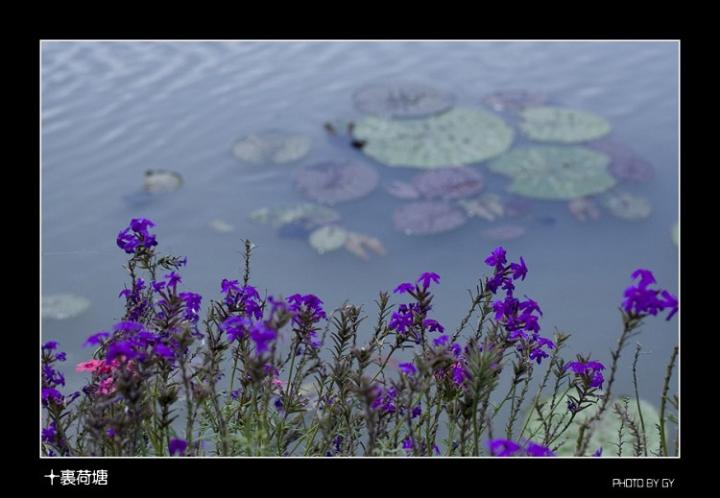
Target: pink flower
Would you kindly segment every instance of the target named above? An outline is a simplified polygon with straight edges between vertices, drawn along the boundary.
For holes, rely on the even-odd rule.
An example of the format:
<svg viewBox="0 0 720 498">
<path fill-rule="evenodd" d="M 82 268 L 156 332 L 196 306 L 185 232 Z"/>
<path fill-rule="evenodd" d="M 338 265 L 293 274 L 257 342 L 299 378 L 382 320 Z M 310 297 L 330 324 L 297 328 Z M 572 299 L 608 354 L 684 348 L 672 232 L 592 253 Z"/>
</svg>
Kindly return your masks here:
<svg viewBox="0 0 720 498">
<path fill-rule="evenodd" d="M 91 360 L 77 364 L 75 369 L 77 373 L 88 372 L 95 372 L 104 362 L 101 360 Z"/>
<path fill-rule="evenodd" d="M 115 390 L 115 388 L 112 377 L 108 377 L 102 381 L 98 384 L 98 390 L 99 394 L 103 395 L 107 395 L 112 394 Z"/>
</svg>

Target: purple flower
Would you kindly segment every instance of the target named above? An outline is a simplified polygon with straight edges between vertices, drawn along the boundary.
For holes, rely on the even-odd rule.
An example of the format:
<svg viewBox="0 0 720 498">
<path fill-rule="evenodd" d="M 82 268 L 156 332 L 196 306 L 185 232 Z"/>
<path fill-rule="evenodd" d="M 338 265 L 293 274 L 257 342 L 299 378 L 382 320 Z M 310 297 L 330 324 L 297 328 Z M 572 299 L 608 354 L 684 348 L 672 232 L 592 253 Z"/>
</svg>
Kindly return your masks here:
<svg viewBox="0 0 720 498">
<path fill-rule="evenodd" d="M 153 350 L 155 354 L 166 359 L 170 359 L 174 358 L 175 354 L 173 350 L 167 346 L 161 343 L 158 343 L 154 346 Z"/>
<path fill-rule="evenodd" d="M 241 392 L 241 389 L 237 389 L 232 391 L 231 392 L 231 399 L 236 400 L 238 400 Z"/>
<path fill-rule="evenodd" d="M 431 332 L 435 332 L 444 333 L 444 328 L 440 323 L 433 319 L 427 319 L 423 321 L 423 325 Z"/>
<path fill-rule="evenodd" d="M 57 349 L 58 345 L 58 342 L 56 341 L 47 341 L 42 347 L 42 349 L 49 350 L 53 350 Z"/>
<path fill-rule="evenodd" d="M 143 234 L 147 233 L 147 229 L 150 227 L 154 227 L 156 226 L 152 221 L 145 218 L 136 218 L 131 220 L 130 227 L 134 232 L 139 233 L 143 233 Z"/>
<path fill-rule="evenodd" d="M 172 456 L 178 453 L 183 456 L 188 445 L 187 441 L 181 439 L 175 438 L 171 438 L 169 442 L 169 452 L 171 456 Z"/>
<path fill-rule="evenodd" d="M 303 319 L 308 320 L 312 323 L 318 322 L 319 320 L 327 318 L 327 315 L 322 307 L 323 301 L 316 296 L 312 294 L 303 295 L 299 294 L 295 294 L 288 297 L 287 300 L 289 304 L 289 310 L 297 315 L 293 318 L 293 322 L 300 325 Z"/>
<path fill-rule="evenodd" d="M 196 293 L 190 292 L 182 292 L 177 295 L 184 303 L 185 309 L 185 313 L 184 318 L 193 322 L 197 322 L 199 318 L 199 312 L 202 299 L 202 296 Z"/>
<path fill-rule="evenodd" d="M 250 332 L 250 337 L 255 343 L 257 352 L 262 353 L 268 350 L 268 344 L 275 340 L 277 336 L 277 332 L 267 326 L 262 322 L 256 322 Z"/>
<path fill-rule="evenodd" d="M 413 448 L 413 443 L 412 438 L 409 436 L 402 441 L 402 448 L 406 450 L 412 450 Z"/>
<path fill-rule="evenodd" d="M 420 275 L 417 281 L 418 283 L 423 282 L 423 288 L 426 289 L 430 286 L 430 282 L 439 283 L 440 279 L 439 275 L 433 272 L 425 272 Z"/>
<path fill-rule="evenodd" d="M 533 442 L 529 441 L 526 448 L 526 452 L 528 456 L 540 457 L 549 456 L 556 456 L 549 448 Z"/>
<path fill-rule="evenodd" d="M 374 386 L 373 390 L 374 392 L 374 398 L 371 404 L 371 409 L 376 410 L 380 409 L 383 413 L 394 413 L 396 409 L 395 401 L 397 394 L 396 388 L 391 388 L 387 390 L 380 386 Z"/>
<path fill-rule="evenodd" d="M 129 233 L 131 229 L 127 228 L 119 233 L 118 234 L 116 241 L 117 246 L 129 254 L 134 253 L 137 248 L 140 244 L 139 240 L 132 234 Z"/>
<path fill-rule="evenodd" d="M 420 405 L 419 405 L 415 407 L 414 407 L 411 413 L 411 418 L 413 418 L 413 419 L 421 415 L 422 413 L 422 409 Z"/>
<path fill-rule="evenodd" d="M 252 322 L 248 317 L 235 316 L 231 316 L 222 323 L 220 328 L 226 332 L 228 336 L 228 340 L 231 342 L 243 338 L 248 334 L 249 330 L 252 326 Z"/>
<path fill-rule="evenodd" d="M 520 256 L 520 263 L 511 263 L 510 268 L 513 273 L 513 279 L 519 279 L 525 280 L 527 273 L 528 269 L 523 258 Z"/>
<path fill-rule="evenodd" d="M 452 367 L 452 375 L 453 381 L 456 385 L 461 386 L 465 380 L 469 378 L 469 372 L 465 368 L 462 361 L 456 361 Z"/>
<path fill-rule="evenodd" d="M 241 291 L 238 280 L 233 280 L 223 279 L 221 283 L 221 293 L 226 294 L 230 292 L 234 292 L 238 293 Z"/>
<path fill-rule="evenodd" d="M 53 421 L 48 427 L 42 429 L 42 441 L 49 443 L 53 442 L 57 435 L 56 425 Z"/>
<path fill-rule="evenodd" d="M 667 315 L 666 320 L 670 320 L 678 311 L 678 298 L 671 294 L 666 290 L 662 290 L 661 294 L 664 299 L 664 304 L 665 308 L 668 308 L 672 311 Z"/>
<path fill-rule="evenodd" d="M 601 371 L 605 369 L 605 366 L 601 363 L 597 361 L 575 361 L 565 364 L 565 370 L 571 369 L 577 377 L 580 377 L 587 387 L 598 388 L 602 386 L 604 379 Z"/>
<path fill-rule="evenodd" d="M 406 334 L 412 326 L 414 321 L 413 313 L 411 308 L 404 304 L 401 304 L 397 311 L 392 313 L 391 318 L 388 324 L 388 327 L 402 334 Z"/>
<path fill-rule="evenodd" d="M 151 283 L 152 289 L 153 287 L 154 292 L 159 293 L 165 288 L 166 284 L 166 283 L 161 281 L 159 282 L 153 280 Z"/>
<path fill-rule="evenodd" d="M 51 387 L 43 387 L 41 392 L 41 396 L 43 405 L 47 406 L 51 402 L 58 404 L 62 404 L 64 400 L 64 396 L 56 389 Z"/>
<path fill-rule="evenodd" d="M 449 336 L 445 335 L 442 335 L 433 340 L 433 344 L 436 346 L 441 346 L 446 344 L 449 340 Z"/>
<path fill-rule="evenodd" d="M 502 247 L 496 247 L 491 253 L 484 261 L 487 265 L 495 268 L 497 273 L 502 269 L 506 262 L 506 250 Z"/>
<path fill-rule="evenodd" d="M 108 349 L 106 357 L 106 362 L 109 363 L 118 356 L 125 356 L 128 360 L 134 358 L 138 356 L 138 354 L 134 349 L 130 341 L 119 341 L 111 344 Z"/>
<path fill-rule="evenodd" d="M 412 292 L 415 290 L 415 286 L 411 283 L 406 282 L 400 284 L 395 288 L 393 292 L 399 294 Z"/>
<path fill-rule="evenodd" d="M 64 352 L 58 352 L 55 357 L 57 361 L 66 361 L 66 353 Z"/>
<path fill-rule="evenodd" d="M 594 452 L 593 452 L 592 456 L 595 457 L 601 457 L 602 455 L 603 449 L 604 448 L 600 447 Z"/>
<path fill-rule="evenodd" d="M 502 457 L 507 456 L 511 456 L 517 453 L 521 448 L 518 444 L 510 440 L 504 439 L 495 439 L 488 442 L 488 446 L 492 455 Z"/>
<path fill-rule="evenodd" d="M 549 355 L 539 347 L 532 349 L 529 355 L 529 358 L 531 361 L 534 360 L 536 361 L 538 365 L 541 364 L 542 359 L 546 359 Z"/>
<path fill-rule="evenodd" d="M 413 363 L 401 363 L 397 366 L 403 373 L 409 375 L 413 375 L 417 373 L 417 369 Z"/>
<path fill-rule="evenodd" d="M 636 269 L 631 275 L 632 279 L 634 280 L 639 277 L 640 279 L 638 284 L 638 288 L 642 289 L 646 289 L 650 285 L 656 283 L 656 280 L 653 275 L 652 272 L 646 269 Z"/>
<path fill-rule="evenodd" d="M 182 282 L 182 279 L 180 275 L 173 271 L 171 273 L 165 276 L 165 277 L 168 281 L 167 282 L 167 286 L 170 287 L 176 288 L 177 284 Z"/>
</svg>

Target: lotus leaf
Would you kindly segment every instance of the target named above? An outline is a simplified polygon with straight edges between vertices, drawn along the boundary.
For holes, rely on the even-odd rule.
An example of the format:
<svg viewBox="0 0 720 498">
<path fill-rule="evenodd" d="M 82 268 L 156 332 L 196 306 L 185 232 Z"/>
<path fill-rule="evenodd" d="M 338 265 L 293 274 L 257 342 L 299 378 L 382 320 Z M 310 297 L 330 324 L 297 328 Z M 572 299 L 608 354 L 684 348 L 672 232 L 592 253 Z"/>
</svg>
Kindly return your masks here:
<svg viewBox="0 0 720 498">
<path fill-rule="evenodd" d="M 617 457 L 618 441 L 618 433 L 622 421 L 613 408 L 616 403 L 624 404 L 619 400 L 610 403 L 606 411 L 600 420 L 590 440 L 588 449 L 591 453 L 599 448 L 603 449 L 602 456 Z M 551 446 L 560 445 L 555 453 L 559 456 L 573 456 L 581 424 L 597 413 L 598 407 L 594 405 L 577 413 L 575 418 L 561 438 Z M 639 400 L 644 422 L 647 443 L 648 457 L 657 451 L 660 445 L 659 436 L 656 426 L 659 422 L 659 415 L 655 408 L 645 400 Z M 538 418 L 537 412 L 533 411 L 530 416 L 524 436 L 536 441 L 542 441 L 544 432 L 542 423 Z M 622 457 L 634 456 L 633 445 L 635 439 L 625 423 L 622 447 Z M 559 400 L 554 410 L 554 420 L 559 420 L 564 415 L 569 416 L 567 405 L 569 400 L 566 396 Z M 640 428 L 637 404 L 634 398 L 629 400 L 627 412 Z M 546 419 L 550 412 L 550 400 L 547 399 L 541 410 Z"/>
<path fill-rule="evenodd" d="M 530 138 L 537 141 L 548 142 L 577 143 L 592 140 L 606 135 L 611 129 L 609 122 L 605 119 L 589 112 L 553 107 L 529 107 L 520 112 L 523 121 L 519 125 L 522 131 Z"/>
<path fill-rule="evenodd" d="M 650 216 L 652 209 L 650 203 L 646 198 L 638 196 L 625 192 L 620 193 L 616 192 L 607 195 L 604 199 L 604 206 L 616 217 L 630 221 L 635 221 L 644 219 Z"/>
<path fill-rule="evenodd" d="M 376 84 L 368 85 L 358 90 L 353 97 L 356 108 L 363 112 L 377 116 L 391 118 L 419 118 L 441 113 L 450 109 L 455 101 L 453 95 L 425 85 L 410 83 L 399 83 L 395 84 Z"/>
<path fill-rule="evenodd" d="M 462 225 L 466 222 L 466 217 L 462 210 L 443 202 L 416 202 L 407 204 L 395 211 L 393 219 L 396 229 L 408 235 L 426 235 L 439 233 L 452 230 Z"/>
<path fill-rule="evenodd" d="M 609 159 L 606 155 L 581 147 L 565 147 L 549 146 L 535 146 L 512 150 L 491 163 L 489 167 L 491 171 L 511 176 L 513 180 L 508 191 L 527 197 L 550 200 L 567 200 L 599 193 L 612 188 L 616 183 L 616 179 L 611 176 L 607 169 Z"/>
<path fill-rule="evenodd" d="M 382 163 L 391 166 L 402 166 L 432 169 L 474 164 L 498 155 L 510 148 L 513 138 L 513 130 L 500 118 L 486 111 L 461 108 L 455 108 L 443 114 L 426 119 L 416 120 L 393 121 L 374 117 L 368 117 L 358 122 L 353 129 L 354 138 L 364 143 L 363 152 Z"/>
<path fill-rule="evenodd" d="M 345 246 L 348 236 L 348 232 L 344 229 L 340 227 L 331 225 L 326 225 L 315 230 L 310 234 L 309 239 L 310 245 L 321 254 L 339 249 Z"/>
<path fill-rule="evenodd" d="M 304 168 L 298 172 L 295 182 L 297 187 L 307 196 L 318 202 L 331 205 L 341 202 L 356 200 L 366 196 L 377 187 L 379 180 L 379 175 L 375 168 L 358 162 L 334 163 L 330 162 L 318 164 Z"/>
</svg>

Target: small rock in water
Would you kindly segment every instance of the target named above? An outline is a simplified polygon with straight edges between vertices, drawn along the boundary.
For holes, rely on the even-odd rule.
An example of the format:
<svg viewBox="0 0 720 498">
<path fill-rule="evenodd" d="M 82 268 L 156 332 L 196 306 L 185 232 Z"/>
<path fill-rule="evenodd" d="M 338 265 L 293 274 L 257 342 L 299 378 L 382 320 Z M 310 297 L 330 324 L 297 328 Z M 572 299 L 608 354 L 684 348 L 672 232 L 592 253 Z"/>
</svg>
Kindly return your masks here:
<svg viewBox="0 0 720 498">
<path fill-rule="evenodd" d="M 223 233 L 229 233 L 234 231 L 234 226 L 224 221 L 219 219 L 215 219 L 210 222 L 211 228 L 218 232 Z"/>
<path fill-rule="evenodd" d="M 42 314 L 43 318 L 47 318 L 61 320 L 75 317 L 86 311 L 90 306 L 90 301 L 84 297 L 68 293 L 66 294 L 58 294 L 42 296 Z"/>
<path fill-rule="evenodd" d="M 144 191 L 151 193 L 164 193 L 173 192 L 179 189 L 182 185 L 183 181 L 181 175 L 175 172 L 166 170 L 147 170 L 145 174 L 144 183 Z"/>
</svg>

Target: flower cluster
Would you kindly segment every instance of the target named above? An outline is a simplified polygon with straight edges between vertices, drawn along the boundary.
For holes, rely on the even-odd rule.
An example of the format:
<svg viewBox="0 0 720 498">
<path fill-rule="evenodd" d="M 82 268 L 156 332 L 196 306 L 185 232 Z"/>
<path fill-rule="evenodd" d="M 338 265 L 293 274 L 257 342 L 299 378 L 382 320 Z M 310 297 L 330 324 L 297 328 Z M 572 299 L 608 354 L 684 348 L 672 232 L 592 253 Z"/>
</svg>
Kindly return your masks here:
<svg viewBox="0 0 720 498">
<path fill-rule="evenodd" d="M 236 312 L 252 317 L 257 320 L 261 319 L 263 315 L 261 299 L 256 288 L 250 285 L 240 286 L 238 280 L 232 280 L 224 279 L 221 283 L 221 292 L 225 297 L 225 303 L 231 311 Z"/>
<path fill-rule="evenodd" d="M 148 232 L 148 228 L 156 226 L 153 222 L 144 218 L 136 218 L 131 220 L 130 226 L 119 232 L 116 242 L 119 248 L 130 254 L 137 254 L 139 248 L 149 249 L 157 245 L 156 236 Z"/>
<path fill-rule="evenodd" d="M 433 272 L 425 272 L 420 275 L 415 284 L 405 282 L 398 285 L 393 292 L 397 294 L 410 294 L 416 301 L 412 303 L 402 304 L 393 312 L 388 323 L 388 328 L 395 331 L 400 335 L 414 339 L 416 343 L 421 343 L 424 331 L 443 333 L 445 329 L 437 320 L 425 318 L 431 309 L 430 302 L 432 297 L 429 290 L 432 283 L 439 283 L 441 277 Z"/>
<path fill-rule="evenodd" d="M 570 362 L 565 365 L 565 370 L 571 370 L 582 383 L 586 389 L 595 388 L 601 388 L 604 381 L 604 378 L 601 371 L 605 369 L 605 367 L 600 361 L 583 360 L 581 357 L 579 360 Z"/>
<path fill-rule="evenodd" d="M 670 320 L 678 311 L 678 298 L 666 290 L 658 290 L 650 289 L 649 286 L 657 282 L 650 270 L 642 269 L 638 269 L 633 272 L 631 276 L 633 280 L 639 279 L 638 283 L 630 286 L 625 290 L 622 305 L 623 309 L 629 314 L 639 316 L 651 315 L 656 316 L 660 311 L 669 310 L 666 320 Z"/>
<path fill-rule="evenodd" d="M 506 439 L 495 439 L 488 441 L 488 447 L 492 455 L 500 457 L 519 456 L 544 457 L 545 456 L 555 456 L 555 454 L 547 447 L 531 441 L 517 442 Z"/>
<path fill-rule="evenodd" d="M 528 298 L 522 301 L 514 297 L 515 285 L 514 281 L 525 279 L 528 269 L 522 256 L 519 263 L 513 263 L 507 264 L 506 252 L 503 247 L 496 247 L 484 262 L 494 268 L 494 275 L 486 280 L 486 288 L 495 295 L 501 287 L 505 292 L 505 298 L 498 300 L 493 303 L 494 318 L 502 324 L 507 333 L 507 340 L 513 343 L 517 341 L 519 350 L 527 352 L 529 359 L 539 363 L 550 355 L 542 348 L 555 349 L 555 344 L 549 339 L 540 336 L 539 316 L 543 314 L 537 302 Z"/>
<path fill-rule="evenodd" d="M 46 407 L 53 404 L 61 406 L 65 404 L 65 397 L 57 388 L 60 386 L 65 386 L 65 379 L 63 374 L 54 368 L 54 363 L 58 361 L 61 362 L 66 360 L 66 352 L 55 352 L 59 344 L 55 341 L 48 341 L 42 347 L 42 389 L 41 394 L 42 404 Z"/>
</svg>

